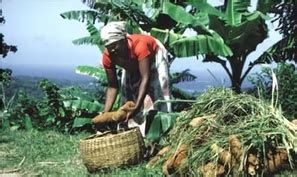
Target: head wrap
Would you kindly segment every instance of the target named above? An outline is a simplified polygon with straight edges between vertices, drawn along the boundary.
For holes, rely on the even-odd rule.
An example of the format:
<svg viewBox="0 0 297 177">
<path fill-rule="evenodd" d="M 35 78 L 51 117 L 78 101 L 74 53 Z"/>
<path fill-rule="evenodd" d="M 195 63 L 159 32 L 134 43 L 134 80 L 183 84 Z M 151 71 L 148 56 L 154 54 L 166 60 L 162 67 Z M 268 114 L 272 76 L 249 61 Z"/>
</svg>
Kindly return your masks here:
<svg viewBox="0 0 297 177">
<path fill-rule="evenodd" d="M 125 38 L 126 37 L 125 26 L 125 22 L 123 21 L 118 21 L 116 22 L 111 22 L 104 26 L 101 30 L 101 38 L 105 46 L 117 41 L 118 41 Z"/>
</svg>

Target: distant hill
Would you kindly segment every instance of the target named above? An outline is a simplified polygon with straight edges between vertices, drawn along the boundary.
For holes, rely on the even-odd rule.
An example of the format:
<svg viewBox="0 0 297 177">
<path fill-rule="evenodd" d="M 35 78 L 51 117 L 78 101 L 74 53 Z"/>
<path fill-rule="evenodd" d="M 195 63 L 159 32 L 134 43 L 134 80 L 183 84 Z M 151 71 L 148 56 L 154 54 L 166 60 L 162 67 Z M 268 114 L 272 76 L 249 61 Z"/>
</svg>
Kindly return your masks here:
<svg viewBox="0 0 297 177">
<path fill-rule="evenodd" d="M 231 86 L 231 83 L 226 73 L 225 73 L 221 71 L 212 71 L 212 73 L 208 72 L 200 71 L 191 71 L 189 72 L 197 77 L 195 81 L 189 82 L 182 82 L 175 85 L 176 86 L 181 89 L 185 90 L 189 92 L 199 92 L 204 91 L 210 87 L 225 87 L 227 88 Z M 252 85 L 249 81 L 248 83 L 247 78 L 243 83 L 242 88 L 245 89 L 252 87 Z"/>
<path fill-rule="evenodd" d="M 27 76 L 21 75 L 17 75 L 19 76 L 13 76 L 10 85 L 6 90 L 6 92 L 7 96 L 11 96 L 21 90 L 23 90 L 31 96 L 37 98 L 41 98 L 43 97 L 43 93 L 41 89 L 39 88 L 38 84 L 41 80 L 46 78 L 61 88 L 75 86 L 80 87 L 83 89 L 87 90 L 91 90 L 92 85 L 90 85 L 93 80 L 91 79 L 81 79 L 75 80 L 59 78 L 52 78 Z"/>
<path fill-rule="evenodd" d="M 9 67 L 13 70 L 12 81 L 11 85 L 7 91 L 10 96 L 21 88 L 22 88 L 28 93 L 33 96 L 38 98 L 42 97 L 42 90 L 38 87 L 38 83 L 41 79 L 46 78 L 58 85 L 60 87 L 78 86 L 85 89 L 92 89 L 93 86 L 90 86 L 90 83 L 95 80 L 89 76 L 85 76 L 75 73 L 75 68 L 66 67 L 41 67 L 27 66 L 23 67 L 17 66 L 13 66 Z M 195 92 L 200 92 L 205 90 L 209 87 L 213 86 L 218 87 L 230 87 L 230 83 L 229 79 L 225 73 L 221 71 L 213 71 L 212 73 L 203 71 L 189 71 L 193 74 L 198 77 L 195 81 L 189 82 L 183 82 L 174 85 L 179 88 L 192 93 Z M 243 88 L 248 88 L 253 86 L 246 80 L 243 84 Z"/>
</svg>

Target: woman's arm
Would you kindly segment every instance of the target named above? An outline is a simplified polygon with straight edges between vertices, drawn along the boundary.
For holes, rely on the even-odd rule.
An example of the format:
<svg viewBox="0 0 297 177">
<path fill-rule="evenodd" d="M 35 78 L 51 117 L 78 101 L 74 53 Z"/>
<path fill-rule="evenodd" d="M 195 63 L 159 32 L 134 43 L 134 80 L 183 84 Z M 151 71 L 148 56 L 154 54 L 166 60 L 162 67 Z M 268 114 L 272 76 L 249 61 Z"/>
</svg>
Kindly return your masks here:
<svg viewBox="0 0 297 177">
<path fill-rule="evenodd" d="M 116 72 L 116 70 L 114 67 L 111 69 L 105 69 L 106 74 L 108 82 L 108 87 L 106 93 L 106 98 L 104 112 L 108 112 L 111 111 L 113 105 L 115 101 L 118 91 L 118 84 Z"/>
<path fill-rule="evenodd" d="M 141 82 L 139 88 L 138 95 L 135 105 L 136 103 L 134 111 L 130 112 L 127 116 L 127 119 L 131 118 L 136 115 L 139 111 L 143 103 L 145 97 L 148 91 L 149 84 L 150 80 L 150 63 L 151 59 L 150 58 L 146 58 L 140 61 L 139 62 L 139 69 L 141 77 Z"/>
</svg>

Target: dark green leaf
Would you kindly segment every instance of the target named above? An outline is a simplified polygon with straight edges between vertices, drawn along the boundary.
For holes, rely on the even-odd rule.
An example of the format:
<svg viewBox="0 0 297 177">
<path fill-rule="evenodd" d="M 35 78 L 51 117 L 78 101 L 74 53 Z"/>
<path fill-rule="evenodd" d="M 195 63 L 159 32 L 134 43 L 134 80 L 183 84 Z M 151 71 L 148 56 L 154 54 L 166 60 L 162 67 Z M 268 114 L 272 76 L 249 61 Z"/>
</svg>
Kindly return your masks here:
<svg viewBox="0 0 297 177">
<path fill-rule="evenodd" d="M 91 118 L 83 118 L 79 117 L 81 118 L 75 118 L 73 123 L 73 127 L 76 128 L 82 127 L 86 125 L 91 125 L 92 123 L 91 122 Z"/>
<path fill-rule="evenodd" d="M 31 116 L 30 118 L 27 114 L 24 119 L 24 125 L 26 130 L 28 130 L 28 131 L 33 129 L 33 124 L 32 123 Z"/>
</svg>

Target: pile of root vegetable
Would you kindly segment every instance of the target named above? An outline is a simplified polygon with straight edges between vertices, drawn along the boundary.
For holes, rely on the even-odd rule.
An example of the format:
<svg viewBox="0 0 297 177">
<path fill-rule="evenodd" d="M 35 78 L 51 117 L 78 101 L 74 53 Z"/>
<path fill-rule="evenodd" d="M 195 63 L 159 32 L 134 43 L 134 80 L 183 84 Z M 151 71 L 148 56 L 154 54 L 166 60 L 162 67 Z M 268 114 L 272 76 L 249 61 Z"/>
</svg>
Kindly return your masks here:
<svg viewBox="0 0 297 177">
<path fill-rule="evenodd" d="M 159 151 L 159 153 L 150 160 L 147 165 L 148 168 L 161 167 L 164 174 L 169 175 L 175 174 L 185 176 L 225 176 L 229 175 L 234 176 L 240 176 L 244 174 L 255 175 L 270 174 L 275 173 L 287 168 L 293 169 L 295 160 L 294 141 L 296 142 L 296 138 L 297 126 L 286 119 L 282 114 L 281 110 L 272 106 L 272 105 L 247 94 L 237 94 L 228 89 L 218 89 L 212 88 L 198 97 L 196 102 L 189 110 L 182 112 L 174 126 L 167 137 L 168 145 Z"/>
</svg>

